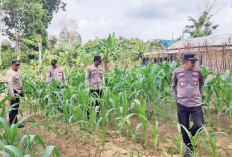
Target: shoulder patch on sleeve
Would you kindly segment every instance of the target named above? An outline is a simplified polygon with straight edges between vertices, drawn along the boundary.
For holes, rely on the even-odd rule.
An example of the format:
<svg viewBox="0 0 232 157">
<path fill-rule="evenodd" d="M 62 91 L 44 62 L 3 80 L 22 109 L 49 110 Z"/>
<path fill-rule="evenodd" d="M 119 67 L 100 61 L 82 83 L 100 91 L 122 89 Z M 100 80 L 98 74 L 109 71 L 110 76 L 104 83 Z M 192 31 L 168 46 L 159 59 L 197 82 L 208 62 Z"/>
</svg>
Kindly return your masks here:
<svg viewBox="0 0 232 157">
<path fill-rule="evenodd" d="M 172 78 L 175 78 L 175 73 L 173 73 Z"/>
<path fill-rule="evenodd" d="M 90 72 L 90 68 L 87 68 L 87 72 Z"/>
<path fill-rule="evenodd" d="M 14 74 L 13 73 L 10 69 L 8 72 L 7 70 L 6 77 L 10 77 Z"/>
<path fill-rule="evenodd" d="M 12 74 L 9 72 L 8 74 L 7 72 L 7 77 L 11 77 Z"/>
</svg>

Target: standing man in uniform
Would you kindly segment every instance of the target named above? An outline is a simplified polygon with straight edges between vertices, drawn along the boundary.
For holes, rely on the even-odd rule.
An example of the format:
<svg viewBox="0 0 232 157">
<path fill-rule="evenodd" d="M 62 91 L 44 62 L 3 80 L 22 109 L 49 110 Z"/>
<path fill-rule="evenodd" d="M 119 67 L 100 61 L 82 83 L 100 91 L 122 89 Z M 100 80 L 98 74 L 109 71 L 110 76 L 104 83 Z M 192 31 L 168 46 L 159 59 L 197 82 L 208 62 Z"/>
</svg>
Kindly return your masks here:
<svg viewBox="0 0 232 157">
<path fill-rule="evenodd" d="M 197 131 L 202 127 L 203 120 L 202 103 L 202 92 L 204 85 L 204 80 L 202 70 L 198 67 L 196 67 L 196 61 L 199 61 L 198 60 L 195 53 L 186 53 L 188 54 L 184 54 L 184 65 L 180 67 L 175 69 L 173 74 L 172 81 L 172 86 L 173 96 L 177 101 L 178 119 L 179 123 L 186 127 L 191 133 L 193 137 Z M 191 143 L 190 139 L 183 127 L 181 128 L 182 136 L 183 140 L 187 147 L 187 150 L 184 156 L 186 157 L 190 157 L 193 151 L 193 147 Z M 191 129 L 190 127 L 189 129 L 189 121 L 190 115 L 191 115 L 194 124 Z"/>
<path fill-rule="evenodd" d="M 101 61 L 101 56 L 97 55 L 95 56 L 94 57 L 94 63 L 87 68 L 86 73 L 85 83 L 89 86 L 90 90 L 90 94 L 91 96 L 100 97 L 102 96 L 102 90 L 105 86 L 105 81 L 104 77 L 103 68 L 104 67 L 100 66 L 102 59 Z M 95 106 L 99 106 L 100 105 L 98 101 L 96 101 L 95 104 Z M 87 116 L 89 117 L 90 116 L 89 109 L 87 112 Z M 99 112 L 97 112 L 97 115 L 99 115 Z"/>
<path fill-rule="evenodd" d="M 53 59 L 51 62 L 52 67 L 50 69 L 47 74 L 46 79 L 47 84 L 49 82 L 53 79 L 54 79 L 58 82 L 56 83 L 62 84 L 64 84 L 60 86 L 59 84 L 57 87 L 59 89 L 63 88 L 63 85 L 67 85 L 66 77 L 64 71 L 62 67 L 58 66 L 57 60 Z M 58 111 L 62 113 L 63 113 L 63 111 L 61 107 L 60 106 L 59 104 L 58 106 Z"/>
<path fill-rule="evenodd" d="M 58 66 L 57 60 L 53 59 L 51 62 L 52 67 L 50 69 L 47 74 L 46 79 L 47 84 L 49 82 L 54 78 L 58 83 L 63 83 L 65 85 L 67 84 L 66 79 L 66 77 L 64 71 L 62 67 Z"/>
<path fill-rule="evenodd" d="M 9 84 L 9 86 L 11 94 L 11 105 L 14 105 L 12 109 L 9 113 L 9 120 L 10 126 L 12 123 L 16 124 L 18 120 L 17 117 L 20 100 L 19 96 L 22 96 L 22 91 L 23 87 L 22 78 L 18 70 L 19 70 L 20 65 L 20 61 L 18 60 L 12 60 L 12 68 L 7 72 L 6 76 L 6 80 Z M 19 123 L 18 128 L 20 128 L 24 127 L 24 124 L 20 124 Z"/>
</svg>

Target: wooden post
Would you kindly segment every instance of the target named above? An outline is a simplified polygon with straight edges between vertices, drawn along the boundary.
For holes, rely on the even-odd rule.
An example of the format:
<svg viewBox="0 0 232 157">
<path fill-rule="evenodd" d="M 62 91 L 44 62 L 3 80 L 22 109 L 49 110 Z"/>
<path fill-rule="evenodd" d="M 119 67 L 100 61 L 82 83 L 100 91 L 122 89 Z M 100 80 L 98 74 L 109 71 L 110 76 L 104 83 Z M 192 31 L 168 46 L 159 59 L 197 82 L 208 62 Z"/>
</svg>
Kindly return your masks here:
<svg viewBox="0 0 232 157">
<path fill-rule="evenodd" d="M 16 48 L 17 56 L 17 60 L 20 60 L 20 28 L 21 30 L 20 26 L 21 28 L 20 24 L 20 20 L 18 18 L 18 22 L 16 32 Z"/>
<path fill-rule="evenodd" d="M 41 45 L 38 41 L 38 45 L 39 57 L 39 63 L 41 66 L 42 62 L 42 56 L 41 49 Z"/>
</svg>

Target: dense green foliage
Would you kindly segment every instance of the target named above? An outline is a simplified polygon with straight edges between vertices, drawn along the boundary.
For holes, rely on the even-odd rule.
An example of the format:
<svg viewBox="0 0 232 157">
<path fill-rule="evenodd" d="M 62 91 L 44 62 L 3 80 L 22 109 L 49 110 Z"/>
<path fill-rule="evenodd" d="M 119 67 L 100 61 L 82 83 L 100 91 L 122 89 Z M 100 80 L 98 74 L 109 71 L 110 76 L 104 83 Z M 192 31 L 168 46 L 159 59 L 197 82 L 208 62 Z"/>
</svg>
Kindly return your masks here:
<svg viewBox="0 0 232 157">
<path fill-rule="evenodd" d="M 47 50 L 48 46 L 48 35 L 47 30 L 48 26 L 52 19 L 54 13 L 58 12 L 59 9 L 65 9 L 65 5 L 62 1 L 58 0 L 39 0 L 41 1 L 33 0 L 3 0 L 3 22 L 5 26 L 3 30 L 4 33 L 13 43 L 14 41 L 17 53 L 17 58 L 20 58 L 20 51 L 23 51 L 22 59 L 24 62 L 28 62 L 32 59 L 37 57 L 38 55 L 39 43 L 42 43 L 42 48 Z"/>
</svg>

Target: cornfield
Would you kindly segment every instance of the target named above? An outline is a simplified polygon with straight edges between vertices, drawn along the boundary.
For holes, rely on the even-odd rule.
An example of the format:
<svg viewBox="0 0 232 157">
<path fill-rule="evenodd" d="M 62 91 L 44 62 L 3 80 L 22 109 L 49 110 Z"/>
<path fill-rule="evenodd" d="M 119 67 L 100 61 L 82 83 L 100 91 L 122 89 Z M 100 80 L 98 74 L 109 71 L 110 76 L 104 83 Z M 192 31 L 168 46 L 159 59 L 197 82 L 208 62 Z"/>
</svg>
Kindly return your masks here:
<svg viewBox="0 0 232 157">
<path fill-rule="evenodd" d="M 28 134 L 31 127 L 43 126 L 52 130 L 58 134 L 56 130 L 50 123 L 61 123 L 65 125 L 65 132 L 72 135 L 77 141 L 81 140 L 84 136 L 88 138 L 94 137 L 95 141 L 89 140 L 96 146 L 99 140 L 103 148 L 106 141 L 106 135 L 114 133 L 118 136 L 122 136 L 129 140 L 140 143 L 144 148 L 155 150 L 156 154 L 162 154 L 165 156 L 177 154 L 181 156 L 185 148 L 184 144 L 181 137 L 180 126 L 177 122 L 176 109 L 176 102 L 172 97 L 171 84 L 172 72 L 179 64 L 175 62 L 163 62 L 161 63 L 151 63 L 143 68 L 138 66 L 130 69 L 127 67 L 117 67 L 105 73 L 106 87 L 101 98 L 97 97 L 90 97 L 85 84 L 85 71 L 82 69 L 66 69 L 66 73 L 68 85 L 61 89 L 58 86 L 57 82 L 53 81 L 48 84 L 44 82 L 45 78 L 39 78 L 28 76 L 23 76 L 24 90 L 24 97 L 21 103 L 29 110 L 31 114 L 41 115 L 47 123 L 40 123 L 34 122 L 34 124 L 22 132 L 18 132 L 17 125 L 23 122 L 27 122 L 29 119 L 22 119 L 15 125 L 9 126 L 6 122 L 6 114 L 10 109 L 5 106 L 10 96 L 6 96 L 0 103 L 1 112 L 0 127 L 1 125 L 0 148 L 0 153 L 6 156 L 25 156 L 29 151 L 33 157 L 33 145 L 41 144 L 45 150 L 42 156 L 62 156 L 56 146 L 46 146 L 41 136 Z M 216 125 L 219 129 L 221 125 L 221 115 L 228 117 L 228 124 L 232 133 L 232 71 L 216 72 L 210 72 L 208 68 L 202 67 L 205 80 L 205 85 L 202 98 L 206 125 L 199 131 L 195 137 L 191 138 L 191 142 L 194 146 L 194 156 L 200 156 L 204 155 L 211 156 L 222 156 L 229 155 L 229 150 L 217 147 L 216 139 L 218 134 L 228 137 L 228 133 L 213 130 Z M 159 126 L 161 122 L 164 123 L 174 123 L 177 129 L 167 131 L 171 138 L 164 137 L 159 132 Z M 102 104 L 97 108 L 91 105 L 96 99 Z M 1 93 L 5 92 L 6 83 L 1 83 Z M 58 116 L 58 105 L 64 112 Z M 81 134 L 76 134 L 75 129 L 80 129 Z M 212 119 L 216 112 L 217 122 Z M 163 145 L 164 142 L 169 143 L 168 148 Z M 87 111 L 90 111 L 90 118 L 86 116 Z M 96 116 L 96 111 L 100 111 L 100 115 Z M 130 156 L 136 153 L 129 151 Z M 137 152 L 137 156 L 141 156 L 141 152 Z"/>
</svg>

